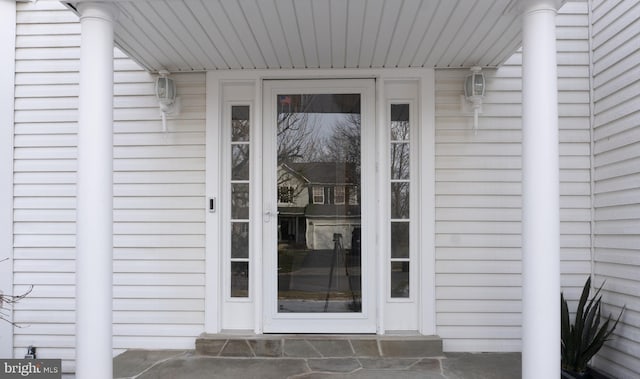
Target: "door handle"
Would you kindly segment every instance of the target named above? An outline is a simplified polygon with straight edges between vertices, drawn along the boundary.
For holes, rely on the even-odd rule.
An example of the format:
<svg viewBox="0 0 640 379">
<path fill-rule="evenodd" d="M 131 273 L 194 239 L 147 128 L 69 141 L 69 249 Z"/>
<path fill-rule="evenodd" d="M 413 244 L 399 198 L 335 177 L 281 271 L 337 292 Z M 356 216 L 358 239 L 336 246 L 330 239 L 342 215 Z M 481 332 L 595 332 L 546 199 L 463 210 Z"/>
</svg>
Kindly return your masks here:
<svg viewBox="0 0 640 379">
<path fill-rule="evenodd" d="M 274 212 L 269 210 L 269 211 L 264 212 L 264 216 L 263 218 L 265 223 L 268 223 L 273 217 L 277 217 L 277 214 L 280 212 L 276 211 Z"/>
</svg>

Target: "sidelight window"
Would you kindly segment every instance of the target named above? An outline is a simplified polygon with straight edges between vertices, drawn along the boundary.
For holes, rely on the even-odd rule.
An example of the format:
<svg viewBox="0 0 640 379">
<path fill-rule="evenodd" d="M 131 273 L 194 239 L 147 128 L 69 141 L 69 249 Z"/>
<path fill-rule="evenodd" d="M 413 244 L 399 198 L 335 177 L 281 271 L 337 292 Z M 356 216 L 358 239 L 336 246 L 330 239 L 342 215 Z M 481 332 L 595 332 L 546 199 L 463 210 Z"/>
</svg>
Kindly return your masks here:
<svg viewBox="0 0 640 379">
<path fill-rule="evenodd" d="M 249 272 L 250 268 L 249 259 L 249 201 L 250 177 L 249 173 L 250 159 L 250 107 L 246 105 L 233 105 L 231 109 L 231 184 L 231 206 L 230 231 L 231 235 L 230 274 L 231 281 L 230 285 L 231 297 L 240 298 L 249 297 Z"/>
<path fill-rule="evenodd" d="M 411 174 L 410 170 L 411 156 L 410 151 L 411 145 L 409 104 L 391 104 L 390 111 L 390 205 L 391 212 L 390 229 L 390 280 L 391 286 L 390 297 L 395 298 L 408 298 L 410 294 L 410 263 L 411 201 Z"/>
</svg>

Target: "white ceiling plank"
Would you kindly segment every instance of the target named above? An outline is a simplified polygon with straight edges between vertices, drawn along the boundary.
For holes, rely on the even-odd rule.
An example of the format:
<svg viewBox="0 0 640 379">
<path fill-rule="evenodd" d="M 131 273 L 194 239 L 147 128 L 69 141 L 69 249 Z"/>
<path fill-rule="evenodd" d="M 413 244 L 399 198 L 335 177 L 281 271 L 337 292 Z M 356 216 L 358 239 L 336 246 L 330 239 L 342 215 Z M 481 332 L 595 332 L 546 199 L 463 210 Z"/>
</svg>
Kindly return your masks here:
<svg viewBox="0 0 640 379">
<path fill-rule="evenodd" d="M 136 53 L 134 48 L 129 45 L 126 40 L 121 40 L 119 36 L 114 36 L 114 43 L 120 50 L 125 51 L 134 51 L 134 53 L 129 53 L 128 57 L 139 64 L 142 68 L 150 72 L 156 71 L 156 67 L 160 65 L 154 58 L 150 60 L 142 55 Z M 155 60 L 155 66 L 153 63 Z"/>
<path fill-rule="evenodd" d="M 518 36 L 514 36 L 512 42 L 508 45 L 512 47 L 509 50 L 505 49 L 501 50 L 499 54 L 494 58 L 486 62 L 480 61 L 484 66 L 493 67 L 498 67 L 503 64 L 514 55 L 514 54 L 522 45 L 521 35 L 516 35 Z"/>
<path fill-rule="evenodd" d="M 157 53 L 157 49 L 148 50 L 147 45 L 153 46 L 154 42 L 148 39 L 140 29 L 131 19 L 127 18 L 116 26 L 117 30 L 114 40 L 118 46 L 122 45 L 122 49 L 126 51 L 134 51 L 134 58 L 145 65 L 147 67 L 151 68 L 159 66 L 160 62 L 156 57 Z M 168 57 L 164 56 L 165 61 L 170 61 Z M 144 42 L 140 40 L 146 40 Z"/>
<path fill-rule="evenodd" d="M 188 31 L 192 37 L 191 39 L 196 45 L 196 50 L 202 54 L 209 63 L 205 63 L 205 68 L 220 67 L 225 67 L 226 63 L 218 50 L 210 40 L 208 37 L 206 32 L 203 27 L 188 7 L 183 6 L 176 3 L 169 3 L 169 5 L 182 22 L 182 24 L 188 26 Z"/>
<path fill-rule="evenodd" d="M 158 49 L 153 49 L 150 51 L 146 48 L 153 46 L 154 42 L 146 37 L 135 24 L 127 20 L 123 20 L 118 26 L 117 34 L 114 38 L 116 43 L 122 50 L 130 52 L 129 55 L 141 64 L 151 70 L 157 70 L 157 68 L 163 66 L 159 61 L 165 62 L 168 70 L 170 66 L 174 71 L 178 66 Z M 130 26 L 133 29 L 129 30 Z"/>
<path fill-rule="evenodd" d="M 322 68 L 331 68 L 332 63 L 331 34 L 331 22 L 329 0 L 324 0 L 322 1 L 313 1 L 312 4 L 313 13 L 316 38 L 317 50 L 319 65 Z"/>
<path fill-rule="evenodd" d="M 232 49 L 242 68 L 255 68 L 255 64 L 249 56 L 241 39 L 238 35 L 226 12 L 218 0 L 206 0 L 206 4 L 210 16 L 218 27 L 220 32 L 230 48 Z"/>
<path fill-rule="evenodd" d="M 494 58 L 497 54 L 496 51 L 503 49 L 504 47 L 497 44 L 496 41 L 503 37 L 509 30 L 512 34 L 507 38 L 511 39 L 516 35 L 520 36 L 520 17 L 509 18 L 501 17 L 494 22 L 492 28 L 483 40 L 473 48 L 469 55 L 465 60 L 463 65 L 465 66 L 480 65 L 488 59 Z M 492 58 L 481 59 L 488 54 Z"/>
<path fill-rule="evenodd" d="M 479 23 L 476 28 L 471 34 L 470 36 L 462 36 L 466 37 L 464 43 L 457 53 L 451 60 L 454 65 L 459 66 L 463 66 L 467 60 L 469 52 L 483 40 L 485 39 L 494 23 L 506 9 L 510 2 L 510 0 L 496 0 L 483 17 L 479 19 Z"/>
<path fill-rule="evenodd" d="M 267 68 L 272 69 L 277 69 L 282 67 L 279 61 L 265 24 L 261 11 L 254 0 L 240 0 L 240 4 L 251 29 L 265 60 Z"/>
<path fill-rule="evenodd" d="M 151 72 L 163 69 L 182 71 L 226 69 L 347 68 L 394 67 L 469 67 L 476 64 L 493 67 L 503 63 L 521 44 L 521 15 L 511 7 L 514 0 L 119 0 L 111 3 L 122 12 L 116 22 L 114 40 L 123 51 Z"/>
<path fill-rule="evenodd" d="M 318 53 L 316 43 L 316 37 L 314 24 L 313 11 L 311 0 L 296 0 L 294 4 L 300 30 L 300 37 L 302 42 L 302 46 L 306 63 L 306 67 L 311 68 L 319 68 Z"/>
<path fill-rule="evenodd" d="M 126 56 L 135 62 L 138 62 L 142 68 L 150 72 L 156 71 L 155 69 L 140 56 L 140 54 L 133 53 Z M 131 46 L 127 44 L 127 41 L 122 41 L 118 35 L 114 35 L 113 42 L 115 44 L 116 48 L 122 51 L 135 51 Z"/>
<path fill-rule="evenodd" d="M 266 62 L 260 47 L 257 42 L 255 36 L 239 3 L 235 1 L 226 1 L 221 4 L 225 10 L 230 23 L 237 34 L 241 43 L 253 64 L 253 68 L 262 69 L 266 68 Z"/>
<path fill-rule="evenodd" d="M 456 36 L 462 34 L 469 35 L 473 29 L 470 24 L 465 22 L 469 16 L 475 10 L 476 2 L 475 0 L 464 0 L 458 2 L 456 7 L 451 14 L 434 45 L 425 61 L 424 65 L 430 67 L 435 67 L 440 59 L 446 54 L 448 50 L 452 48 Z M 444 67 L 447 67 L 448 63 L 446 63 Z"/>
<path fill-rule="evenodd" d="M 501 36 L 501 40 L 495 46 L 507 47 L 499 49 L 497 48 L 492 49 L 493 55 L 485 54 L 480 60 L 480 64 L 487 66 L 496 66 L 508 59 L 521 45 L 521 27 L 519 23 L 515 22 L 510 25 L 510 28 Z"/>
<path fill-rule="evenodd" d="M 360 58 L 358 67 L 363 68 L 371 67 L 374 52 L 377 41 L 379 28 L 381 19 L 384 2 L 383 0 L 370 0 L 366 2 L 365 19 L 362 36 L 362 40 L 360 52 Z"/>
<path fill-rule="evenodd" d="M 399 60 L 408 40 L 410 33 L 414 27 L 419 13 L 419 9 L 422 2 L 421 0 L 405 0 L 402 7 L 399 15 L 395 32 L 389 48 L 384 66 L 387 67 L 397 67 Z"/>
<path fill-rule="evenodd" d="M 375 47 L 371 66 L 378 68 L 383 67 L 386 61 L 392 39 L 394 35 L 398 22 L 398 18 L 403 1 L 388 1 L 384 3 L 381 21 L 379 27 L 378 36 Z"/>
<path fill-rule="evenodd" d="M 365 0 L 351 0 L 348 4 L 347 38 L 346 43 L 346 68 L 356 68 L 358 65 L 360 53 L 360 42 L 362 38 L 362 34 L 364 22 L 365 6 Z"/>
<path fill-rule="evenodd" d="M 199 30 L 200 26 L 190 13 L 186 9 L 183 5 L 173 6 L 171 2 L 162 1 L 154 3 L 154 7 L 172 29 L 178 39 L 195 59 L 191 69 L 201 71 L 208 67 L 215 67 L 215 62 L 200 43 L 200 39 L 195 37 L 193 32 Z M 164 16 L 169 14 L 169 17 Z M 220 58 L 218 55 L 218 62 Z"/>
<path fill-rule="evenodd" d="M 506 46 L 500 44 L 506 44 L 516 37 L 521 37 L 521 26 L 518 18 L 514 19 L 500 18 L 495 24 L 487 36 L 473 51 L 471 57 L 464 63 L 471 65 L 485 65 L 499 54 L 498 52 Z"/>
<path fill-rule="evenodd" d="M 154 46 L 146 45 L 149 49 L 153 49 L 156 57 L 165 55 L 166 60 L 160 59 L 156 59 L 163 64 L 177 68 L 180 67 L 186 67 L 187 63 L 169 41 L 165 38 L 162 35 L 140 10 L 133 3 L 123 3 L 121 6 L 125 14 L 129 15 L 129 17 L 122 17 L 118 22 L 127 28 L 131 32 L 131 36 L 143 43 L 140 39 L 140 36 L 144 36 L 147 40 L 153 41 Z"/>
<path fill-rule="evenodd" d="M 241 65 L 228 43 L 224 38 L 220 30 L 214 21 L 210 16 L 208 9 L 208 2 L 206 6 L 199 0 L 186 0 L 185 3 L 202 27 L 206 32 L 206 38 L 215 46 L 225 63 L 225 66 L 217 67 L 219 69 L 231 68 L 232 69 L 240 69 Z"/>
<path fill-rule="evenodd" d="M 427 67 L 425 64 L 427 59 L 436 43 L 441 37 L 442 33 L 458 2 L 447 0 L 441 0 L 436 10 L 429 27 L 418 49 L 417 53 L 411 66 L 416 67 Z"/>
<path fill-rule="evenodd" d="M 432 22 L 436 9 L 438 5 L 438 1 L 422 1 L 416 15 L 416 20 L 412 27 L 403 49 L 397 62 L 397 67 L 409 67 L 412 63 L 425 36 L 429 26 Z"/>
<path fill-rule="evenodd" d="M 281 68 L 293 68 L 293 64 L 282 26 L 281 20 L 273 0 L 256 0 L 263 16 L 263 19 L 269 35 Z"/>
<path fill-rule="evenodd" d="M 452 17 L 451 21 L 447 26 L 443 34 L 448 35 L 450 34 L 452 38 L 447 41 L 443 51 L 438 52 L 437 47 L 434 50 L 434 57 L 430 57 L 427 62 L 428 65 L 431 61 L 435 67 L 455 67 L 453 60 L 460 50 L 467 39 L 469 35 L 473 35 L 477 27 L 483 20 L 487 19 L 486 8 L 481 5 L 477 0 L 472 3 L 466 4 L 462 10 L 459 6 Z"/>
<path fill-rule="evenodd" d="M 331 10 L 331 23 L 332 67 L 346 67 L 346 42 L 348 9 L 347 2 L 340 0 L 331 0 L 330 4 Z"/>
<path fill-rule="evenodd" d="M 296 18 L 293 0 L 276 0 L 276 7 L 279 15 L 287 45 L 289 50 L 289 54 L 292 60 L 293 68 L 305 68 L 306 63 L 305 62 L 297 19 Z"/>
<path fill-rule="evenodd" d="M 145 13 L 149 19 L 162 34 L 174 47 L 182 56 L 184 60 L 188 62 L 190 70 L 202 70 L 205 65 L 206 56 L 198 52 L 198 48 L 192 44 L 193 38 L 190 36 L 188 31 L 181 22 L 176 22 L 177 17 L 164 1 L 155 1 L 153 4 L 146 2 Z"/>
</svg>

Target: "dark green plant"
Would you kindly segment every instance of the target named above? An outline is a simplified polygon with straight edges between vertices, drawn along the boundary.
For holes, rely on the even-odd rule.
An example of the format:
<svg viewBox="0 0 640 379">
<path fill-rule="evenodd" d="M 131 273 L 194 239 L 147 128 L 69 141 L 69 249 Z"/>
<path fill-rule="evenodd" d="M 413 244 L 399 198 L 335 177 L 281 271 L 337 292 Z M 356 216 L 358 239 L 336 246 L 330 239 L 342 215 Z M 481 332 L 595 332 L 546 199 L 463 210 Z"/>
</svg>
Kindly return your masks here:
<svg viewBox="0 0 640 379">
<path fill-rule="evenodd" d="M 601 324 L 601 297 L 600 292 L 604 284 L 598 288 L 594 296 L 588 301 L 591 285 L 591 277 L 589 277 L 583 288 L 576 311 L 575 322 L 571 324 L 567 302 L 561 292 L 561 359 L 562 369 L 579 373 L 586 372 L 588 363 L 608 339 L 615 329 L 624 311 L 624 306 L 613 325 L 609 327 L 611 320 L 611 313 L 605 322 Z"/>
</svg>

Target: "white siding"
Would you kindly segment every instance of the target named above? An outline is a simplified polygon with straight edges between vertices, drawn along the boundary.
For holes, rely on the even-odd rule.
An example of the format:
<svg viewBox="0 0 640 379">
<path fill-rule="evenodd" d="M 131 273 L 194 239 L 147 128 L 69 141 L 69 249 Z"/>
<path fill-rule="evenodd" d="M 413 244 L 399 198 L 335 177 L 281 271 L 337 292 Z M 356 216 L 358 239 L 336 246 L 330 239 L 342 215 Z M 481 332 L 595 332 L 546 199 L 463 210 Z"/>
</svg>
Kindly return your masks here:
<svg viewBox="0 0 640 379">
<path fill-rule="evenodd" d="M 13 158 L 13 145 L 14 103 L 13 99 L 15 88 L 14 84 L 16 15 L 16 7 L 15 2 L 7 1 L 0 1 L 0 35 L 4 36 L 0 42 L 0 67 L 4 68 L 0 73 L 0 142 L 0 161 L 2 165 L 0 169 L 0 249 L 0 290 L 4 295 L 12 293 L 13 285 L 13 268 L 12 261 L 13 255 L 12 251 L 13 245 L 13 167 L 10 163 Z M 13 356 L 13 341 L 12 337 L 14 327 L 9 322 L 0 322 L 0 352 L 0 356 L 8 358 Z M 10 312 L 3 310 L 1 318 L 8 318 L 12 316 Z"/>
<path fill-rule="evenodd" d="M 14 307 L 14 321 L 26 327 L 14 329 L 14 356 L 23 357 L 28 345 L 37 346 L 39 358 L 64 358 L 63 371 L 73 370 L 74 345 L 75 221 L 76 120 L 79 43 L 79 25 L 75 16 L 54 3 L 40 3 L 38 8 L 19 2 L 17 16 L 14 162 L 14 292 L 21 292 L 29 285 L 34 285 L 33 293 Z"/>
<path fill-rule="evenodd" d="M 181 113 L 168 119 L 169 133 L 162 133 L 159 110 L 153 94 L 153 78 L 116 49 L 115 54 L 114 146 L 114 348 L 193 348 L 194 338 L 204 330 L 204 74 L 174 74 L 181 102 Z M 14 175 L 14 291 L 19 292 L 33 283 L 34 292 L 15 307 L 15 321 L 28 327 L 15 329 L 14 356 L 23 356 L 28 345 L 35 345 L 41 358 L 64 358 L 63 368 L 66 373 L 74 370 L 75 205 L 77 108 L 80 29 L 76 15 L 52 1 L 35 4 L 19 3 L 17 34 Z"/>
<path fill-rule="evenodd" d="M 436 75 L 436 262 L 437 332 L 444 340 L 446 351 L 519 351 L 521 343 L 521 138 L 521 55 L 517 52 L 498 70 L 486 72 L 488 89 L 476 135 L 472 129 L 473 117 L 460 115 L 460 98 L 466 70 L 437 70 Z M 579 288 L 590 272 L 590 162 L 588 14 L 585 3 L 567 3 L 558 16 L 558 36 L 561 191 L 561 233 L 562 283 L 569 297 L 576 297 Z"/>
<path fill-rule="evenodd" d="M 595 362 L 596 366 L 619 378 L 640 377 L 640 270 L 640 37 L 640 2 L 628 0 L 609 0 L 605 1 L 591 1 L 592 11 L 593 64 L 594 148 L 594 269 L 597 286 L 605 280 L 603 300 L 606 304 L 605 314 L 613 313 L 616 317 L 625 303 L 627 308 L 613 339 L 605 345 Z"/>
<path fill-rule="evenodd" d="M 192 348 L 196 337 L 204 330 L 204 205 L 205 77 L 203 73 L 171 75 L 176 81 L 181 104 L 180 114 L 168 118 L 168 133 L 162 133 L 159 109 L 153 94 L 153 81 L 150 75 L 129 59 L 120 54 L 115 62 L 114 141 L 114 348 Z"/>
</svg>

